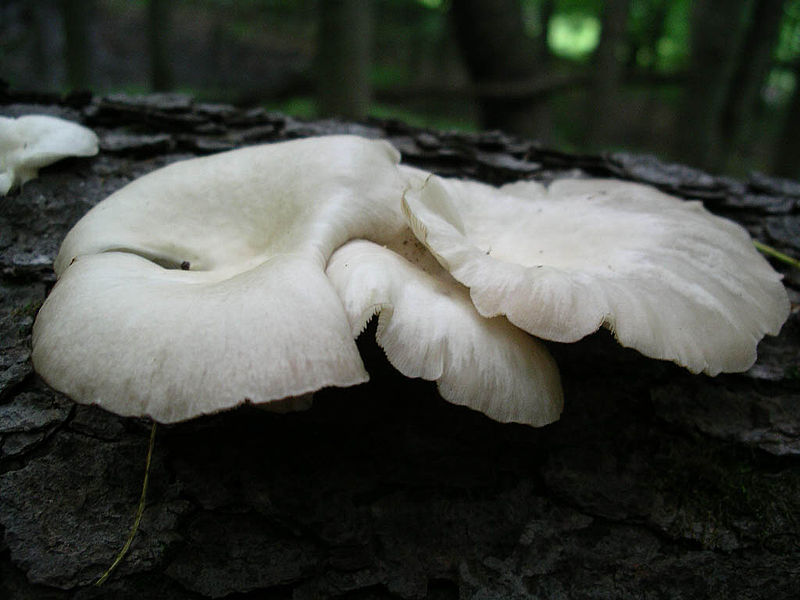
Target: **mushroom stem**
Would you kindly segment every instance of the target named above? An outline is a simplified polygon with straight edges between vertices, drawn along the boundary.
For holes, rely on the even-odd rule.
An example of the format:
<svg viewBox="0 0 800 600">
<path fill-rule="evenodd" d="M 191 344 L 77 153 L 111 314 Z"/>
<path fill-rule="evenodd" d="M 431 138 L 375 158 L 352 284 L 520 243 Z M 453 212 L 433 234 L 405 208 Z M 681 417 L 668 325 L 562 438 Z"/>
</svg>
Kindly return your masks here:
<svg viewBox="0 0 800 600">
<path fill-rule="evenodd" d="M 156 434 L 157 424 L 154 420 L 151 430 L 146 460 L 145 471 L 140 498 L 136 513 L 134 522 L 127 539 L 123 547 L 116 557 L 114 561 L 101 577 L 96 581 L 95 586 L 101 586 L 121 562 L 130 548 L 138 530 L 143 514 L 146 502 L 146 496 L 149 480 L 151 462 Z"/>
</svg>

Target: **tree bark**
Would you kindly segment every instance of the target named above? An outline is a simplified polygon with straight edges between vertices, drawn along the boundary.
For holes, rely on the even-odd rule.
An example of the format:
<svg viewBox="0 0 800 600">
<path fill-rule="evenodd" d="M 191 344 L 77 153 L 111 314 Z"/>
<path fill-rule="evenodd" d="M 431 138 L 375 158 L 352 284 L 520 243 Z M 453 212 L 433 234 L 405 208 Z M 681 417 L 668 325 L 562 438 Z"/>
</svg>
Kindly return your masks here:
<svg viewBox="0 0 800 600">
<path fill-rule="evenodd" d="M 372 95 L 370 77 L 373 26 L 372 3 L 368 0 L 332 0 L 319 3 L 320 11 L 316 65 L 318 111 L 321 116 L 338 116 L 353 119 L 362 119 L 367 115 Z"/>
</svg>

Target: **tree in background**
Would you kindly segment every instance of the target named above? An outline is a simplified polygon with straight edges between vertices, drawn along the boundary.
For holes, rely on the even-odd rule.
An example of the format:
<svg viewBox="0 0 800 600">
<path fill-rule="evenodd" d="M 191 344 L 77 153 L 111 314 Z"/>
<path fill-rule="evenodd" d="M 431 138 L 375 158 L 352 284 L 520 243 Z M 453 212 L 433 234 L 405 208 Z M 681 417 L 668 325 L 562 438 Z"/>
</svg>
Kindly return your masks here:
<svg viewBox="0 0 800 600">
<path fill-rule="evenodd" d="M 721 129 L 724 146 L 724 154 L 730 158 L 740 149 L 744 151 L 749 148 L 758 136 L 756 125 L 761 99 L 761 94 L 774 63 L 774 52 L 778 38 L 783 12 L 784 0 L 756 0 L 748 21 L 736 68 L 734 72 L 728 94 L 727 103 L 722 114 Z"/>
<path fill-rule="evenodd" d="M 371 114 L 436 127 L 499 128 L 574 151 L 622 149 L 651 153 L 716 171 L 725 170 L 741 175 L 752 169 L 770 170 L 773 161 L 786 174 L 792 174 L 794 112 L 788 110 L 799 76 L 796 63 L 800 58 L 800 0 L 429 0 L 37 0 L 0 1 L 0 76 L 19 90 L 94 88 L 96 93 L 181 87 L 203 99 L 243 104 L 259 104 L 307 117 L 334 115 L 356 120 Z M 180 48 L 180 58 L 170 53 L 168 47 Z"/>
<path fill-rule="evenodd" d="M 66 85 L 71 90 L 85 90 L 90 88 L 90 56 L 90 18 L 92 0 L 61 0 L 61 8 L 64 27 L 66 71 Z"/>
<path fill-rule="evenodd" d="M 358 119 L 364 118 L 368 112 L 372 95 L 370 80 L 373 20 L 371 0 L 327 0 L 319 3 L 319 24 L 316 63 L 317 95 L 317 109 L 321 115 Z"/>
<path fill-rule="evenodd" d="M 480 96 L 478 100 L 482 127 L 496 128 L 534 137 L 548 137 L 543 108 L 542 98 L 530 95 L 520 88 L 520 83 L 532 82 L 540 72 L 536 43 L 525 34 L 520 0 L 452 0 L 451 13 L 458 44 L 468 70 Z"/>
<path fill-rule="evenodd" d="M 148 0 L 148 45 L 150 64 L 150 73 L 151 87 L 154 91 L 161 92 L 170 90 L 173 86 L 172 72 L 169 60 L 169 37 L 171 29 L 171 21 L 170 0 Z"/>
<path fill-rule="evenodd" d="M 596 147 L 604 147 L 615 141 L 614 133 L 619 121 L 623 116 L 620 98 L 625 68 L 624 56 L 626 48 L 630 0 L 608 0 L 603 6 L 601 37 L 595 52 L 591 90 L 588 96 L 589 114 L 585 137 L 589 145 Z"/>
<path fill-rule="evenodd" d="M 788 108 L 787 117 L 783 125 L 782 131 L 775 146 L 775 155 L 773 168 L 776 174 L 791 178 L 800 179 L 800 60 L 796 60 L 794 69 L 795 79 L 795 87 L 791 102 Z"/>
<path fill-rule="evenodd" d="M 728 0 L 695 0 L 691 16 L 692 29 L 691 40 L 691 63 L 684 93 L 680 131 L 678 138 L 678 153 L 690 164 L 717 170 L 723 159 L 722 132 L 722 119 L 736 68 L 751 2 L 732 2 Z"/>
</svg>

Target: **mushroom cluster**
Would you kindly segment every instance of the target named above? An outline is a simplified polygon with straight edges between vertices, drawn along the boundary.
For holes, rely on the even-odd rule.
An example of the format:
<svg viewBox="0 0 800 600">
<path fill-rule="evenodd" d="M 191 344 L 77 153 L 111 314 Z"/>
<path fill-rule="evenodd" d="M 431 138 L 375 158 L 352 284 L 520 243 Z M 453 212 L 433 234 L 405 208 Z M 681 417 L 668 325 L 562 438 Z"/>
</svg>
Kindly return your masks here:
<svg viewBox="0 0 800 600">
<path fill-rule="evenodd" d="M 54 265 L 59 279 L 34 324 L 32 356 L 35 368 L 50 385 L 82 403 L 97 404 L 120 415 L 147 416 L 159 422 L 177 422 L 250 402 L 263 404 L 301 397 L 327 386 L 353 386 L 368 379 L 354 340 L 372 318 L 378 317 L 376 338 L 389 360 L 403 375 L 436 381 L 442 398 L 481 411 L 495 420 L 540 426 L 558 419 L 563 402 L 557 367 L 540 339 L 571 342 L 607 326 L 621 343 L 652 357 L 674 361 L 695 372 L 745 371 L 755 360 L 757 342 L 766 334 L 777 334 L 789 311 L 789 300 L 780 280 L 740 226 L 707 213 L 698 202 L 685 202 L 641 185 L 611 180 L 559 180 L 547 187 L 525 181 L 497 188 L 475 182 L 445 179 L 399 164 L 399 154 L 389 143 L 350 136 L 332 136 L 257 146 L 172 164 L 130 183 L 93 208 L 68 233 Z"/>
<path fill-rule="evenodd" d="M 74 122 L 45 115 L 30 115 L 17 118 L 0 117 L 0 195 L 4 195 L 17 185 L 21 185 L 36 177 L 39 169 L 67 157 L 74 156 L 92 156 L 98 152 L 98 140 L 94 132 Z"/>
</svg>

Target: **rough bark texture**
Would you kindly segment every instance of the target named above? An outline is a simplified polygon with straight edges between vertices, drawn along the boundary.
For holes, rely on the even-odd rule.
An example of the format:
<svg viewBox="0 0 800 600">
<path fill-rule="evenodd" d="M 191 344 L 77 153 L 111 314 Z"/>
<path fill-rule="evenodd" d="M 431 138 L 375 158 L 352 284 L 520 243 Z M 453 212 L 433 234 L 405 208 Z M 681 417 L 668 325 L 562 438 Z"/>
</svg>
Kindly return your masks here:
<svg viewBox="0 0 800 600">
<path fill-rule="evenodd" d="M 579 156 L 549 151 L 499 134 L 447 134 L 413 129 L 398 123 L 301 122 L 263 111 L 197 104 L 178 96 L 70 100 L 70 106 L 45 98 L 6 98 L 0 115 L 47 112 L 85 121 L 101 135 L 102 151 L 96 158 L 62 161 L 0 204 L 0 598 L 36 600 L 256 598 L 440 599 L 463 598 L 796 598 L 800 583 L 800 320 L 796 311 L 780 335 L 762 343 L 759 362 L 749 373 L 708 379 L 620 348 L 603 332 L 576 344 L 551 346 L 561 366 L 567 406 L 560 422 L 542 429 L 495 423 L 477 413 L 442 402 L 431 383 L 404 379 L 386 363 L 367 331 L 360 341 L 373 381 L 360 387 L 320 392 L 310 411 L 280 416 L 247 408 L 158 430 L 149 495 L 141 529 L 126 560 L 102 588 L 91 586 L 124 544 L 139 496 L 149 425 L 78 405 L 50 389 L 32 371 L 29 359 L 30 325 L 54 278 L 50 266 L 65 232 L 88 208 L 135 177 L 177 159 L 248 144 L 342 131 L 390 139 L 411 163 L 448 175 L 468 176 L 495 183 L 528 176 L 547 180 L 567 170 L 648 182 L 685 197 L 703 198 L 710 208 L 739 220 L 762 240 L 798 254 L 800 250 L 800 184 L 757 176 L 746 182 L 715 178 L 692 169 L 631 155 Z M 786 279 L 796 303 L 800 278 L 796 271 Z"/>
</svg>

